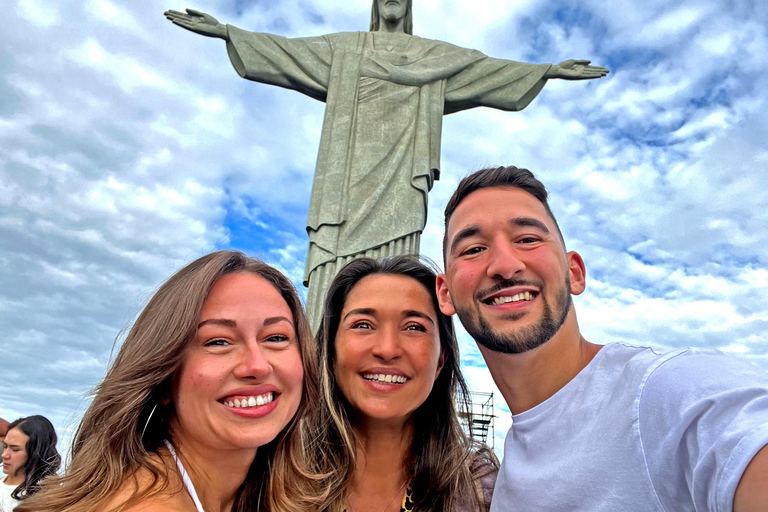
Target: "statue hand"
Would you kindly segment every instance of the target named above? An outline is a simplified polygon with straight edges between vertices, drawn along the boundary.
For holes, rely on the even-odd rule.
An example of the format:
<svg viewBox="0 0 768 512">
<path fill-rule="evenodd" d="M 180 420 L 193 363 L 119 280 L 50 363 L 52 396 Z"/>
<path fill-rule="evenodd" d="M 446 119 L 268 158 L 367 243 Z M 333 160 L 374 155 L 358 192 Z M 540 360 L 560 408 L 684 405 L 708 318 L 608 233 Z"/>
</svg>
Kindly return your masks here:
<svg viewBox="0 0 768 512">
<path fill-rule="evenodd" d="M 609 73 L 608 69 L 597 66 L 590 66 L 590 60 L 583 60 L 569 59 L 556 65 L 552 65 L 549 71 L 546 73 L 545 78 L 557 78 L 571 80 L 593 79 L 602 77 Z"/>
<path fill-rule="evenodd" d="M 165 17 L 173 23 L 186 29 L 199 34 L 210 37 L 216 37 L 228 40 L 228 35 L 226 26 L 221 24 L 211 15 L 191 9 L 186 9 L 186 14 L 178 11 L 169 10 L 164 13 Z"/>
</svg>

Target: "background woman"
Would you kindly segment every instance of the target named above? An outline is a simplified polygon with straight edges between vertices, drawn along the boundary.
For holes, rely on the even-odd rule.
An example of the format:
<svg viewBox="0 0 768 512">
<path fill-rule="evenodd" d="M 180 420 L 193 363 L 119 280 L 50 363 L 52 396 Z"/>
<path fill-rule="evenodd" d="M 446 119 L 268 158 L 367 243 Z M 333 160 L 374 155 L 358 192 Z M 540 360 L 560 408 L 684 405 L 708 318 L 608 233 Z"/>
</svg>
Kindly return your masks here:
<svg viewBox="0 0 768 512">
<path fill-rule="evenodd" d="M 40 482 L 45 478 L 56 473 L 60 466 L 61 458 L 56 448 L 57 438 L 54 427 L 48 419 L 43 416 L 36 415 L 18 419 L 9 424 L 6 436 L 2 444 L 3 471 L 7 476 L 3 479 L 0 497 L 0 512 L 9 512 L 21 501 L 26 499 L 38 491 Z"/>
<path fill-rule="evenodd" d="M 205 512 L 260 510 L 296 510 L 285 490 L 294 480 L 302 452 L 296 414 L 303 415 L 308 403 L 315 403 L 317 394 L 310 334 L 292 283 L 272 267 L 234 251 L 221 251 L 202 257 L 180 270 L 158 289 L 133 325 L 104 381 L 100 385 L 72 443 L 72 461 L 64 476 L 50 481 L 18 510 L 22 512 L 140 510 Z"/>
<path fill-rule="evenodd" d="M 468 511 L 487 510 L 499 462 L 487 448 L 472 445 L 459 423 L 454 402 L 467 409 L 467 388 L 459 369 L 458 349 L 450 318 L 441 314 L 435 293 L 435 273 L 417 260 L 406 256 L 383 260 L 357 259 L 343 268 L 330 287 L 318 336 L 322 394 L 315 445 L 316 467 L 327 476 L 327 500 L 322 509 L 331 512 Z"/>
</svg>

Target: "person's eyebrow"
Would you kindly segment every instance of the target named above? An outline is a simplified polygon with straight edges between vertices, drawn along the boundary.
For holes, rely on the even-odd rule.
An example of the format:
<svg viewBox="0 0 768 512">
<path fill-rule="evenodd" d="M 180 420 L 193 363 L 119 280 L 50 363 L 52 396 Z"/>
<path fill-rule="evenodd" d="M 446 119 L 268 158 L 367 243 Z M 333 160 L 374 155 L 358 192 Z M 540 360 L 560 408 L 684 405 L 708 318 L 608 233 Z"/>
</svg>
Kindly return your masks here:
<svg viewBox="0 0 768 512">
<path fill-rule="evenodd" d="M 468 226 L 462 229 L 455 234 L 450 246 L 449 254 L 453 255 L 458 245 L 465 239 L 474 236 L 480 232 L 480 227 L 476 225 L 471 225 L 473 226 Z"/>
<path fill-rule="evenodd" d="M 266 326 L 272 325 L 283 321 L 288 323 L 292 326 L 294 325 L 293 324 L 292 320 L 287 317 L 283 316 L 277 316 L 273 317 L 269 317 L 265 319 L 263 325 Z"/>
<path fill-rule="evenodd" d="M 513 226 L 522 227 L 534 227 L 549 235 L 550 231 L 544 223 L 538 219 L 530 217 L 516 217 L 510 220 L 510 222 Z"/>
<path fill-rule="evenodd" d="M 208 324 L 221 325 L 227 327 L 231 327 L 233 328 L 237 326 L 237 324 L 234 320 L 213 318 L 214 319 L 208 319 L 203 321 L 198 324 L 198 329 L 203 326 Z"/>
<path fill-rule="evenodd" d="M 346 315 L 345 314 L 342 320 L 346 320 L 349 316 L 355 314 L 368 315 L 372 315 L 375 313 L 375 309 L 371 308 L 358 308 L 350 310 Z"/>
<path fill-rule="evenodd" d="M 403 317 L 415 317 L 422 318 L 427 320 L 431 323 L 433 324 L 435 323 L 431 317 L 427 314 L 423 312 L 416 310 L 406 310 L 404 311 L 403 312 Z"/>
</svg>

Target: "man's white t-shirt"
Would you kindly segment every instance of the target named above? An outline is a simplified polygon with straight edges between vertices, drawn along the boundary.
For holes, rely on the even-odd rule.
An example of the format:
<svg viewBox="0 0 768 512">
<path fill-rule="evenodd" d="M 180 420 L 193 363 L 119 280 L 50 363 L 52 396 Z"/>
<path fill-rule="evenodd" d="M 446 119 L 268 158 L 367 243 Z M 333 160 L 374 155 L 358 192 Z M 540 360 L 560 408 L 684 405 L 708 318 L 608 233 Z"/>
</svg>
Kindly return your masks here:
<svg viewBox="0 0 768 512">
<path fill-rule="evenodd" d="M 604 346 L 586 368 L 548 400 L 527 411 L 513 416 L 513 424 L 505 439 L 504 456 L 493 495 L 491 512 L 514 511 L 561 511 L 608 512 L 663 511 L 672 512 L 731 511 L 735 490 L 748 463 L 768 441 L 768 372 L 714 350 L 685 349 L 661 355 L 649 348 L 614 343 Z"/>
<path fill-rule="evenodd" d="M 16 489 L 17 485 L 9 485 L 5 484 L 3 477 L 0 481 L 0 512 L 11 512 L 15 506 L 19 505 L 19 501 L 11 497 L 11 493 Z"/>
</svg>

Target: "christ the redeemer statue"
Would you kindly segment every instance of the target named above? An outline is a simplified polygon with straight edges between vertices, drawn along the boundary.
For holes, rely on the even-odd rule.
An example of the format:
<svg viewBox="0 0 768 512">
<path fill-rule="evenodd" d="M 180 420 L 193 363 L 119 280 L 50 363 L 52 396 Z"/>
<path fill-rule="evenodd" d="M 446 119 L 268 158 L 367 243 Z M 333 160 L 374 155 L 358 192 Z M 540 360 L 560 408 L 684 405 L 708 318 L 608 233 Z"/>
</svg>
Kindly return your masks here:
<svg viewBox="0 0 768 512">
<path fill-rule="evenodd" d="M 202 35 L 224 39 L 233 67 L 243 78 L 295 90 L 327 103 L 307 224 L 309 244 L 304 283 L 308 288 L 307 312 L 314 328 L 319 322 L 326 290 L 338 270 L 351 259 L 364 256 L 377 257 L 418 253 L 420 236 L 426 224 L 428 192 L 439 175 L 442 116 L 481 105 L 514 112 L 525 108 L 551 78 L 578 80 L 603 77 L 608 71 L 603 67 L 590 66 L 587 60 L 569 60 L 556 64 L 529 64 L 488 57 L 478 51 L 413 36 L 411 0 L 373 0 L 370 32 L 335 33 L 326 36 L 291 39 L 276 35 L 249 32 L 230 25 L 224 25 L 208 14 L 188 9 L 186 13 L 167 10 L 166 17 L 179 26 Z"/>
</svg>

